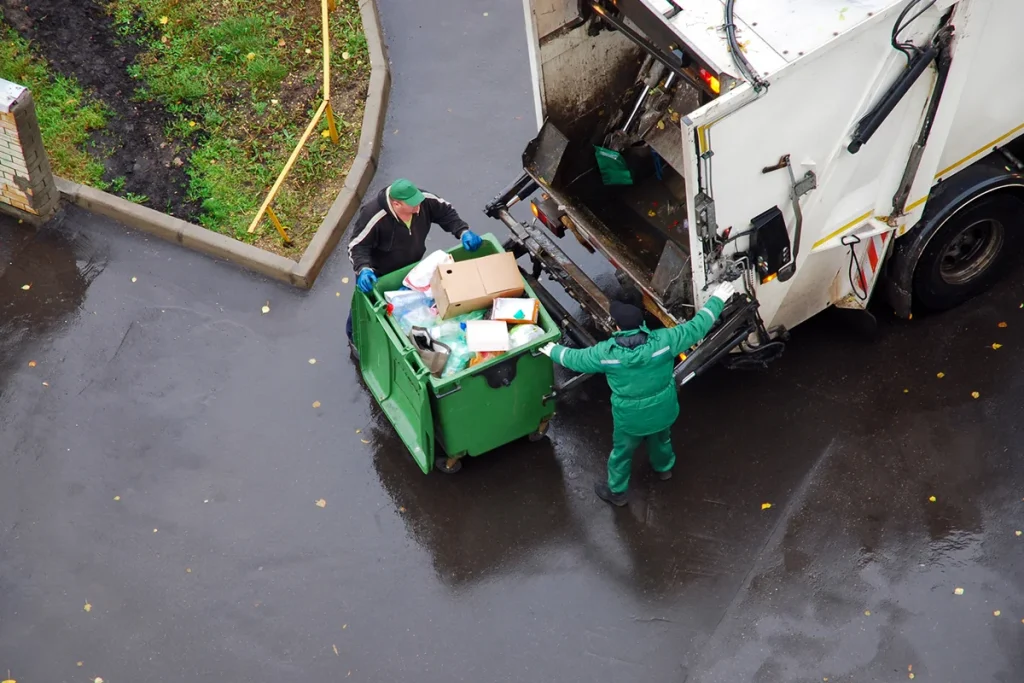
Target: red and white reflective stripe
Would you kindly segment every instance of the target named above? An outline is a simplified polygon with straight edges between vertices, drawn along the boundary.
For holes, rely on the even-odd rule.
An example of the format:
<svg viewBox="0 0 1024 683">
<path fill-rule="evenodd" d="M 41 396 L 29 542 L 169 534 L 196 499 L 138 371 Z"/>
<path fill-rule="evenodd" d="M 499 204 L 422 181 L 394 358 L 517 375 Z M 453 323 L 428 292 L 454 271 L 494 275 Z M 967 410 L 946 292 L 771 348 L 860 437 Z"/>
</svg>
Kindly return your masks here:
<svg viewBox="0 0 1024 683">
<path fill-rule="evenodd" d="M 860 276 L 860 285 L 862 290 L 866 291 L 869 282 L 873 281 L 884 256 L 886 244 L 893 232 L 887 232 L 871 237 L 867 246 L 867 262 L 862 265 Z"/>
</svg>

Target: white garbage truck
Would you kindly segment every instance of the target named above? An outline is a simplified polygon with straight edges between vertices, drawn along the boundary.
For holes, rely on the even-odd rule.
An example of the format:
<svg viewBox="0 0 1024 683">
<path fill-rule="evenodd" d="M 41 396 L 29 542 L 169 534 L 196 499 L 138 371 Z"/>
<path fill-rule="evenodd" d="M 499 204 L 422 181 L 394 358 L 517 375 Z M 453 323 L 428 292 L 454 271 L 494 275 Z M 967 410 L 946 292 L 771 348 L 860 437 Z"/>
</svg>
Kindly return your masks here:
<svg viewBox="0 0 1024 683">
<path fill-rule="evenodd" d="M 524 0 L 539 133 L 523 151 L 524 173 L 485 209 L 510 229 L 509 247 L 532 260 L 534 281 L 545 274 L 577 301 L 593 325 L 581 325 L 549 293 L 543 297 L 569 337 L 581 344 L 594 343 L 590 330 L 614 331 L 607 294 L 559 247 L 559 238 L 573 238 L 608 261 L 663 325 L 674 325 L 691 317 L 719 282 L 732 281 L 743 294 L 732 301 L 709 337 L 678 362 L 675 375 L 681 384 L 720 360 L 732 366 L 764 364 L 781 354 L 790 329 L 830 306 L 865 310 L 872 297 L 884 297 L 899 316 L 954 307 L 989 287 L 1013 260 L 1024 229 L 1024 169 L 1017 139 L 1024 131 L 1024 39 L 1024 0 Z M 529 200 L 534 220 L 518 221 L 509 208 Z"/>
</svg>

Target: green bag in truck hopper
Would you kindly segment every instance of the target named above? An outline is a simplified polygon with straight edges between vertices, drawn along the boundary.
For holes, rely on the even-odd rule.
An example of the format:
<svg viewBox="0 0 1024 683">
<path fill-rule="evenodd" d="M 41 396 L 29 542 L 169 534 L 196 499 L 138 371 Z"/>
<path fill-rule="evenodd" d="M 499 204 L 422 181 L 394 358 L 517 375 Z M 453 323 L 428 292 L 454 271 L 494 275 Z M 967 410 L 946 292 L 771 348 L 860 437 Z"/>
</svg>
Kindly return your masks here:
<svg viewBox="0 0 1024 683">
<path fill-rule="evenodd" d="M 633 177 L 625 159 L 622 154 L 613 150 L 595 145 L 595 156 L 602 180 L 604 185 L 633 185 Z"/>
</svg>

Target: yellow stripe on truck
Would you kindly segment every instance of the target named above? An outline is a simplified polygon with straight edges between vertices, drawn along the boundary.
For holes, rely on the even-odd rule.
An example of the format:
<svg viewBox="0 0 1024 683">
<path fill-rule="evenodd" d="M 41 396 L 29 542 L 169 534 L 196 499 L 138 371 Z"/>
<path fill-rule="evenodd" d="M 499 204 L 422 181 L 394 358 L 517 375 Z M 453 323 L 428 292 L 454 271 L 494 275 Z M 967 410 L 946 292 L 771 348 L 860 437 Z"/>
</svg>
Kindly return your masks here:
<svg viewBox="0 0 1024 683">
<path fill-rule="evenodd" d="M 817 248 L 850 229 L 870 218 L 872 212 L 869 211 L 839 228 L 835 231 L 817 241 L 812 245 L 812 249 Z"/>
</svg>

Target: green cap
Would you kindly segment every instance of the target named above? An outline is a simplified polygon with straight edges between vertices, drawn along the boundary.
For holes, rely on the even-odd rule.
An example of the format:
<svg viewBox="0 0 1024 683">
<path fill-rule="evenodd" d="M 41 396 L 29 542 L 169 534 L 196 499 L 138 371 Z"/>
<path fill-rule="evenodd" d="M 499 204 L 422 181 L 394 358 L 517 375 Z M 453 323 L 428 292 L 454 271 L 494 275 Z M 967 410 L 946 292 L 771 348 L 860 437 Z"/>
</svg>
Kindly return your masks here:
<svg viewBox="0 0 1024 683">
<path fill-rule="evenodd" d="M 418 206 L 425 198 L 422 192 L 410 181 L 406 179 L 397 179 L 390 185 L 390 198 L 401 201 L 413 207 Z"/>
</svg>

